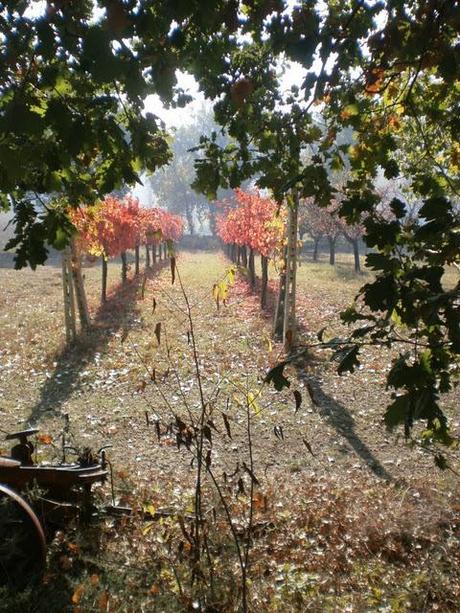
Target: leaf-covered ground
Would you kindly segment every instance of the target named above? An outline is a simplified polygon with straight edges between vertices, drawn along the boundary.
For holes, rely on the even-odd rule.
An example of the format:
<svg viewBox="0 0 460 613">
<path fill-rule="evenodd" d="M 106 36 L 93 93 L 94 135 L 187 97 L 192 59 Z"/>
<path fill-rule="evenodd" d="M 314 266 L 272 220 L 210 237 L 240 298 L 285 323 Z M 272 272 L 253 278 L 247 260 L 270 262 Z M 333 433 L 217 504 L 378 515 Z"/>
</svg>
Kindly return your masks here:
<svg viewBox="0 0 460 613">
<path fill-rule="evenodd" d="M 232 500 L 235 525 L 244 533 L 250 483 L 246 407 L 250 398 L 254 472 L 257 479 L 250 592 L 252 606 L 269 611 L 457 611 L 460 605 L 457 475 L 436 470 L 430 455 L 406 444 L 399 434 L 386 432 L 381 419 L 389 395 L 383 387 L 390 356 L 380 350 L 368 350 L 361 371 L 338 378 L 327 356 L 316 351 L 289 371 L 292 386 L 281 394 L 261 384 L 265 373 L 277 360 L 282 349 L 271 341 L 271 313 L 262 313 L 241 274 L 230 291 L 228 303 L 217 309 L 211 295 L 212 285 L 224 277 L 231 263 L 218 253 L 180 253 L 174 286 L 168 262 L 124 287 L 118 286 L 119 266 L 112 262 L 108 270 L 112 289 L 106 306 L 99 306 L 100 268 L 96 265 L 85 267 L 85 281 L 95 326 L 91 335 L 69 351 L 64 346 L 60 267 L 47 266 L 35 272 L 0 269 L 0 414 L 2 431 L 19 430 L 25 422 L 37 424 L 58 443 L 64 414 L 69 414 L 77 445 L 96 447 L 110 441 L 117 491 L 121 501 L 187 514 L 191 511 L 195 470 L 186 448 L 178 449 L 171 425 L 177 414 L 185 420 L 199 412 L 199 388 L 192 356 L 191 330 L 181 286 L 190 304 L 204 394 L 212 411 L 209 447 L 212 442 L 212 466 L 218 476 L 225 474 L 225 490 Z M 34 601 L 35 610 L 188 610 L 196 605 L 193 586 L 188 589 L 186 543 L 174 515 L 160 525 L 103 526 L 97 539 L 81 530 L 65 535 L 53 546 L 49 577 Z M 334 269 L 325 263 L 303 263 L 299 271 L 299 318 L 301 342 L 314 342 L 319 328 L 332 337 L 342 330 L 337 313 L 351 301 L 367 275 L 355 276 L 345 255 Z M 206 482 L 209 510 L 217 511 L 210 533 L 214 534 L 215 584 L 208 610 L 234 611 L 238 600 L 238 566 L 214 489 Z M 59 455 L 53 445 L 39 445 L 38 455 L 47 461 Z M 454 394 L 445 402 L 454 408 L 459 402 Z M 301 392 L 302 402 L 296 409 L 295 390 Z"/>
</svg>

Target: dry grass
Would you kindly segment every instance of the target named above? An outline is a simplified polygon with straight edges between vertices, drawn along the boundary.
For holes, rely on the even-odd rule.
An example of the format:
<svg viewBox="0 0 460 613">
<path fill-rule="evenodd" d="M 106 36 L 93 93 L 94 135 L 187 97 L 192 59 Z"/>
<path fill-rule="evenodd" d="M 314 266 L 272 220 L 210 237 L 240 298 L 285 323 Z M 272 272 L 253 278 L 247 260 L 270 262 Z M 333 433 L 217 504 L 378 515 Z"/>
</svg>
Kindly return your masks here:
<svg viewBox="0 0 460 613">
<path fill-rule="evenodd" d="M 369 350 L 363 371 L 339 379 L 325 357 L 316 355 L 293 371 L 293 389 L 279 395 L 268 389 L 258 400 L 262 412 L 254 418 L 254 452 L 259 486 L 256 491 L 250 595 L 252 607 L 264 611 L 455 611 L 459 609 L 459 502 L 455 493 L 456 477 L 436 471 L 430 459 L 383 430 L 381 420 L 386 398 L 382 385 L 390 356 Z M 133 281 L 125 288 L 114 287 L 119 277 L 119 265 L 109 264 L 109 282 L 114 286 L 107 305 L 101 310 L 98 303 L 100 269 L 96 265 L 85 269 L 86 283 L 95 327 L 91 337 L 70 351 L 64 347 L 59 268 L 47 267 L 37 272 L 0 269 L 3 292 L 0 300 L 1 342 L 0 406 L 3 431 L 17 429 L 18 424 L 33 418 L 45 432 L 59 433 L 63 413 L 69 413 L 79 441 L 96 445 L 108 440 L 112 443 L 118 492 L 125 503 L 172 508 L 177 515 L 191 512 L 194 476 L 186 449 L 177 450 L 174 439 L 164 432 L 159 442 L 144 413 L 166 425 L 172 414 L 197 410 L 196 379 L 190 357 L 189 330 L 178 281 L 171 287 L 169 267 L 148 276 L 142 297 L 142 281 Z M 104 522 L 96 529 L 72 529 L 53 545 L 48 582 L 32 595 L 8 604 L 9 610 L 54 611 L 172 611 L 193 610 L 198 588 L 190 583 L 190 559 L 176 514 L 172 518 L 149 526 L 135 521 L 125 526 Z M 243 390 L 256 391 L 267 368 L 277 359 L 279 348 L 269 346 L 270 318 L 259 311 L 258 300 L 241 281 L 232 289 L 228 306 L 217 311 L 211 297 L 212 284 L 224 275 L 229 263 L 216 254 L 186 253 L 179 258 L 180 277 L 191 301 L 206 394 L 221 390 L 216 401 L 214 450 L 216 470 L 231 473 L 236 464 L 247 460 L 247 439 L 242 428 L 244 412 L 236 397 Z M 366 275 L 355 276 L 351 269 L 351 258 L 338 256 L 338 265 L 303 263 L 299 271 L 299 315 L 304 339 L 311 339 L 317 329 L 327 324 L 331 332 L 339 328 L 338 311 L 350 302 Z M 214 587 L 207 595 L 208 611 L 234 611 L 239 598 L 238 573 L 234 549 L 212 488 L 207 484 L 206 506 L 217 509 L 215 521 L 209 513 L 209 534 L 214 571 Z M 244 534 L 248 501 L 230 478 L 225 488 L 239 529 Z M 226 435 L 221 416 L 222 409 L 231 416 L 232 440 Z M 292 393 L 296 387 L 304 397 L 299 412 L 295 412 Z M 160 347 L 153 332 L 159 321 L 163 327 Z M 53 455 L 53 449 L 42 446 L 41 457 Z M 275 436 L 274 427 L 283 428 L 283 437 Z M 159 387 L 151 381 L 152 368 L 159 383 Z"/>
</svg>

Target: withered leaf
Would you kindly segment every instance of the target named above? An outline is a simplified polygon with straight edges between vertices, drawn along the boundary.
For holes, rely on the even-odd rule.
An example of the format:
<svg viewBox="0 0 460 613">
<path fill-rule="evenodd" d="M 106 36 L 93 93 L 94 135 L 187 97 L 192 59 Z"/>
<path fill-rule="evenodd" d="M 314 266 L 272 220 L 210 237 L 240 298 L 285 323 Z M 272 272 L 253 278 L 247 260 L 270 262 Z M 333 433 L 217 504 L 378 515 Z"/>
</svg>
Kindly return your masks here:
<svg viewBox="0 0 460 613">
<path fill-rule="evenodd" d="M 230 439 L 232 439 L 231 431 L 228 416 L 224 413 L 222 413 L 222 415 L 226 431 Z"/>
<path fill-rule="evenodd" d="M 301 405 L 302 401 L 302 396 L 299 390 L 294 390 L 293 393 L 295 400 L 295 412 L 297 412 Z"/>
<path fill-rule="evenodd" d="M 206 455 L 205 464 L 206 462 L 206 468 L 209 469 L 211 465 L 211 449 L 208 449 L 208 451 Z"/>
<path fill-rule="evenodd" d="M 153 297 L 152 302 L 152 314 L 154 314 L 156 309 L 157 303 L 155 297 Z"/>
<path fill-rule="evenodd" d="M 38 434 L 37 437 L 36 437 L 39 442 L 46 445 L 50 445 L 53 441 L 53 439 L 51 435 L 47 434 Z"/>
<path fill-rule="evenodd" d="M 160 345 L 161 339 L 161 322 L 158 322 L 155 327 L 154 333 L 156 337 L 158 344 L 159 345 Z"/>
<path fill-rule="evenodd" d="M 310 444 L 304 437 L 303 441 L 304 445 L 305 445 L 312 456 L 315 457 L 315 454 L 314 454 Z"/>
<path fill-rule="evenodd" d="M 273 381 L 274 386 L 277 391 L 281 391 L 285 387 L 290 387 L 290 381 L 285 377 L 283 373 L 286 362 L 282 362 L 271 369 L 267 374 L 264 381 L 269 385 Z"/>
<path fill-rule="evenodd" d="M 187 427 L 185 423 L 179 416 L 175 416 L 176 422 L 176 424 L 180 432 L 187 430 Z"/>
<path fill-rule="evenodd" d="M 210 427 L 207 425 L 206 424 L 203 428 L 203 434 L 205 437 L 209 442 L 212 446 L 212 435 Z"/>
</svg>

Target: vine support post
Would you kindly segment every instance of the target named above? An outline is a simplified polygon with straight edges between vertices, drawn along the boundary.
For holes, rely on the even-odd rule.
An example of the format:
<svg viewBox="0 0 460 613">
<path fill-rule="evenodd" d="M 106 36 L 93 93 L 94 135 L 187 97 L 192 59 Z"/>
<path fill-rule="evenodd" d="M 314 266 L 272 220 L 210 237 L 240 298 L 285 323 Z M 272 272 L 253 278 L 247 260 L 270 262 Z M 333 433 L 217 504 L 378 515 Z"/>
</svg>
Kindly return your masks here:
<svg viewBox="0 0 460 613">
<path fill-rule="evenodd" d="M 71 268 L 71 257 L 69 247 L 66 247 L 62 254 L 62 277 L 63 283 L 64 307 L 66 338 L 67 344 L 70 344 L 75 341 L 76 337 L 75 301 L 72 275 Z"/>
<path fill-rule="evenodd" d="M 82 334 L 86 334 L 90 328 L 91 324 L 84 286 L 83 281 L 83 277 L 81 271 L 80 258 L 74 238 L 70 240 L 71 267 L 73 282 L 77 306 L 79 313 Z"/>
</svg>

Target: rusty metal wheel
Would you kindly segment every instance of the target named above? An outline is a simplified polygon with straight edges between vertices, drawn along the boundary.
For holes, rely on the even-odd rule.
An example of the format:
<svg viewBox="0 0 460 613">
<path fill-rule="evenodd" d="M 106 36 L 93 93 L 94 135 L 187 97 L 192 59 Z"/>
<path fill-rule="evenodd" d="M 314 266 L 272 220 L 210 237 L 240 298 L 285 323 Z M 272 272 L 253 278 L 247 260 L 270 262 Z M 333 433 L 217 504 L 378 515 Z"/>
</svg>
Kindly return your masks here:
<svg viewBox="0 0 460 613">
<path fill-rule="evenodd" d="M 6 585 L 13 588 L 21 588 L 31 581 L 40 577 L 43 573 L 45 567 L 46 553 L 46 545 L 45 536 L 39 520 L 30 505 L 19 495 L 11 489 L 0 484 L 0 585 Z"/>
</svg>

